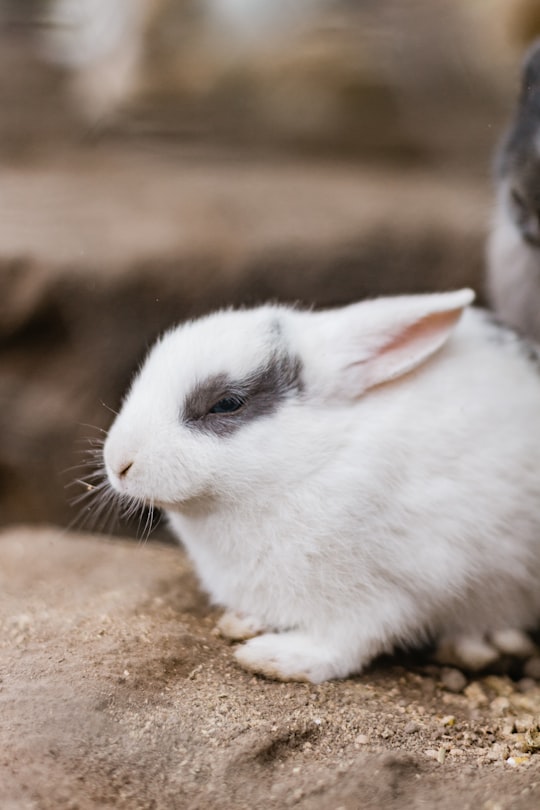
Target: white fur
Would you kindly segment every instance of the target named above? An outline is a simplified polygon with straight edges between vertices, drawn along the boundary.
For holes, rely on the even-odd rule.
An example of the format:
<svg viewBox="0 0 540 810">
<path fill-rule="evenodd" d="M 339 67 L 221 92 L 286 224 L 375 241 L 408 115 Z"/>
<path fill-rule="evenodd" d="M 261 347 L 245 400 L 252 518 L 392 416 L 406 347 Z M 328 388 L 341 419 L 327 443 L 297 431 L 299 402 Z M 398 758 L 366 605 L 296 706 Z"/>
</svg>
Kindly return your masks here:
<svg viewBox="0 0 540 810">
<path fill-rule="evenodd" d="M 509 192 L 508 181 L 502 181 L 499 190 L 491 230 L 487 245 L 487 290 L 491 305 L 500 318 L 514 328 L 540 342 L 540 249 L 528 244 L 523 238 L 517 226 L 510 215 L 508 197 Z"/>
<path fill-rule="evenodd" d="M 462 310 L 474 296 L 466 292 L 375 300 L 319 314 L 275 306 L 218 313 L 171 330 L 154 347 L 130 390 L 105 444 L 105 460 L 110 482 L 119 493 L 163 506 L 176 535 L 182 540 L 212 601 L 239 615 L 246 633 L 266 631 L 237 648 L 236 657 L 245 667 L 275 677 L 319 682 L 361 670 L 374 656 L 399 644 L 415 644 L 430 636 L 448 639 L 533 626 L 540 614 L 540 373 L 513 334 L 496 329 L 481 310 Z M 195 383 L 220 372 L 239 379 L 262 365 L 277 347 L 301 358 L 303 390 L 282 399 L 275 412 L 243 425 L 233 435 L 217 437 L 182 423 L 182 402 Z"/>
</svg>

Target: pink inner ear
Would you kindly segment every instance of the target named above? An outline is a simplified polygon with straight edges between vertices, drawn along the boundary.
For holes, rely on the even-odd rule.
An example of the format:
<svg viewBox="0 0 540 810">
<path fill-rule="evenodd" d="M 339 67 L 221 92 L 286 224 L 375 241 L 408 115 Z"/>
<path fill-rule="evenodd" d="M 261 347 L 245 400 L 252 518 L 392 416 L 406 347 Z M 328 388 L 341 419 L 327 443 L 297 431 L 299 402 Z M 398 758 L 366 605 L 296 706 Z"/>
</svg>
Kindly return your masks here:
<svg viewBox="0 0 540 810">
<path fill-rule="evenodd" d="M 413 370 L 441 347 L 448 337 L 453 327 L 461 315 L 462 309 L 458 309 L 430 314 L 406 327 L 381 347 L 367 364 L 369 369 L 368 378 L 368 388 L 392 379 Z"/>
<path fill-rule="evenodd" d="M 456 311 L 436 313 L 427 316 L 407 327 L 382 348 L 380 355 L 395 351 L 400 352 L 406 345 L 415 346 L 435 342 L 441 344 L 456 321 L 461 314 L 461 310 Z"/>
</svg>

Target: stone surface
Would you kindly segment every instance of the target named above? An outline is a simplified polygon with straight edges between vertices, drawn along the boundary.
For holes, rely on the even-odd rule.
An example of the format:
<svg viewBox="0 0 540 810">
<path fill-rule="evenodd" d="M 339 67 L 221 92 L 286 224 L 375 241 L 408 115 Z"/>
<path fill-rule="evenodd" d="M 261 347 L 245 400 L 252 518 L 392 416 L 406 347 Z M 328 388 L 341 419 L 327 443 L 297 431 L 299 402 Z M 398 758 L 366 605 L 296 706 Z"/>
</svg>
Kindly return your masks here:
<svg viewBox="0 0 540 810">
<path fill-rule="evenodd" d="M 209 608 L 180 549 L 156 545 L 146 546 L 48 529 L 20 528 L 0 533 L 0 805 L 11 810 L 59 810 L 97 808 L 213 810 L 262 807 L 295 807 L 313 810 L 343 807 L 369 810 L 435 807 L 445 810 L 499 807 L 503 810 L 535 810 L 540 802 L 540 756 L 530 741 L 538 735 L 536 721 L 540 712 L 540 688 L 536 684 L 523 693 L 506 677 L 486 676 L 476 684 L 487 699 L 479 704 L 472 694 L 454 694 L 443 689 L 435 667 L 429 675 L 419 660 L 378 662 L 362 676 L 318 686 L 277 683 L 248 675 L 234 663 L 230 646 L 213 631 L 218 612 Z"/>
</svg>

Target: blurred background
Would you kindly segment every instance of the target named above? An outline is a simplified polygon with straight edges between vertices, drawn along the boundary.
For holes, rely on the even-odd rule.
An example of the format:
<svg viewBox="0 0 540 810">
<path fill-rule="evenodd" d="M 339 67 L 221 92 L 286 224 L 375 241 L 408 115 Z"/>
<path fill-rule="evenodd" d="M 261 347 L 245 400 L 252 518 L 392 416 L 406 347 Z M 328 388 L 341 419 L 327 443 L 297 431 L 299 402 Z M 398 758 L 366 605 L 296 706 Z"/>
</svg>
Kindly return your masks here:
<svg viewBox="0 0 540 810">
<path fill-rule="evenodd" d="M 0 0 L 0 524 L 46 522 L 103 528 L 107 517 L 84 501 L 70 506 L 69 500 L 85 494 L 86 468 L 74 469 L 100 441 L 134 369 L 155 336 L 169 324 L 222 305 L 256 303 L 270 299 L 332 306 L 375 294 L 447 289 L 470 283 L 482 296 L 483 248 L 492 206 L 491 159 L 517 95 L 520 62 L 526 45 L 540 32 L 540 0 L 225 0 Z"/>
</svg>

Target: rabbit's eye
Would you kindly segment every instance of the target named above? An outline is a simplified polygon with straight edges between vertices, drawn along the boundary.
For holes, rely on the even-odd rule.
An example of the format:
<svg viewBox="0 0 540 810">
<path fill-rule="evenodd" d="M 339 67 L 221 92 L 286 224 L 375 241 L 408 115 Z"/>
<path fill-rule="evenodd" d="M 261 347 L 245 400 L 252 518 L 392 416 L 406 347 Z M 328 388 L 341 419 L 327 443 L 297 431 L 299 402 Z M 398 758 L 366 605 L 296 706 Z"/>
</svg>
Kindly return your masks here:
<svg viewBox="0 0 540 810">
<path fill-rule="evenodd" d="M 228 414 L 236 412 L 243 406 L 245 401 L 240 397 L 231 395 L 231 396 L 223 398 L 216 402 L 209 411 L 210 414 Z"/>
<path fill-rule="evenodd" d="M 523 210 L 527 208 L 526 203 L 523 197 L 520 192 L 518 192 L 514 187 L 511 191 L 512 200 L 515 205 L 518 209 Z"/>
</svg>

